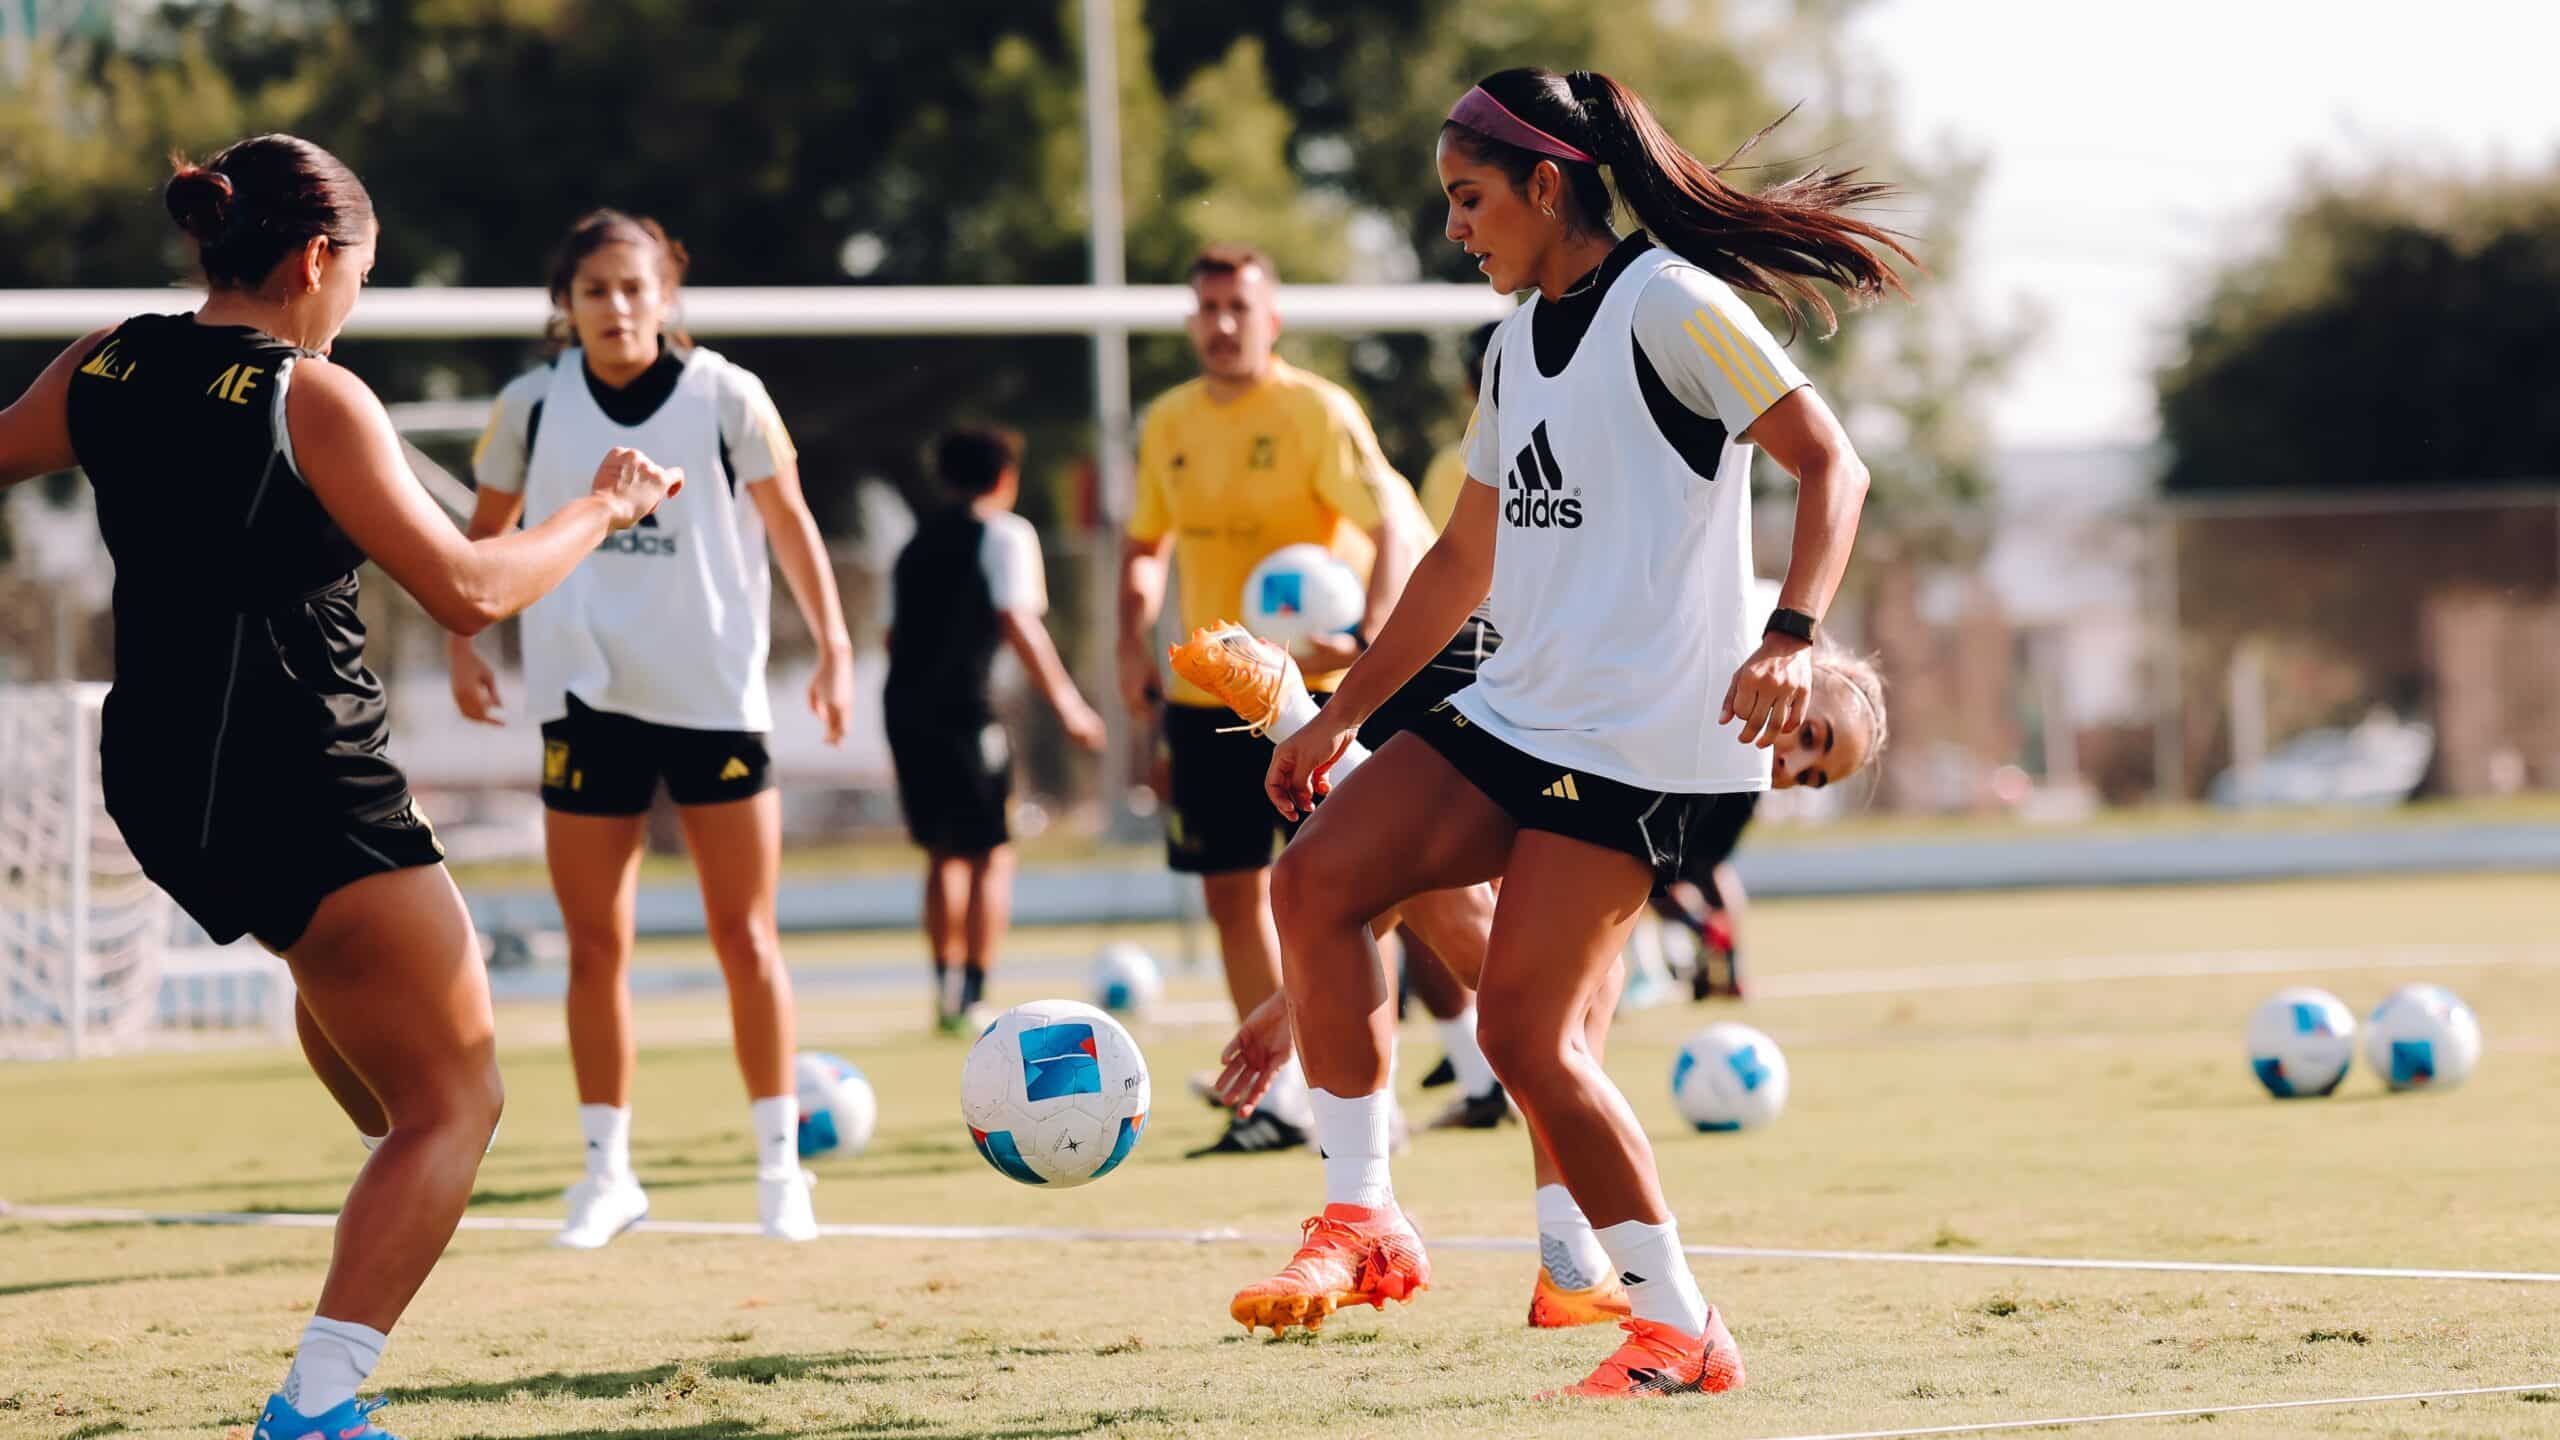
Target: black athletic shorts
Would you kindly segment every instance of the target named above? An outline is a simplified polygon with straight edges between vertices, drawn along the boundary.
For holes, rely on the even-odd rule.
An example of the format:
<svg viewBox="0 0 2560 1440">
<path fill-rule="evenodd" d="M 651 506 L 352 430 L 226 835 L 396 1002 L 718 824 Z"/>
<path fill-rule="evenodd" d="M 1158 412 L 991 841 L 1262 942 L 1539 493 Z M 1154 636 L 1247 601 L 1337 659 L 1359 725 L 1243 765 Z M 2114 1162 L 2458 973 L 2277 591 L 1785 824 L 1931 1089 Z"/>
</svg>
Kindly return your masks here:
<svg viewBox="0 0 2560 1440">
<path fill-rule="evenodd" d="M 1229 709 L 1172 704 L 1163 707 L 1162 738 L 1169 764 L 1171 795 L 1165 811 L 1168 866 L 1178 874 L 1212 875 L 1267 867 L 1298 826 L 1280 816 L 1264 787 L 1274 749 L 1270 739 L 1252 734 Z M 1330 696 L 1313 696 L 1321 706 Z"/>
<path fill-rule="evenodd" d="M 950 854 L 982 854 L 1009 842 L 1007 817 L 1012 784 L 1010 748 L 1005 730 L 997 722 L 936 724 L 924 719 L 907 725 L 891 721 L 888 737 L 901 805 L 911 839 L 927 850 Z"/>
<path fill-rule="evenodd" d="M 1485 732 L 1448 701 L 1442 701 L 1414 734 L 1437 750 L 1471 784 L 1502 808 L 1521 829 L 1546 831 L 1634 856 L 1652 868 L 1656 885 L 1678 878 L 1699 810 L 1725 798 L 1648 790 L 1544 761 Z"/>
<path fill-rule="evenodd" d="M 267 803 L 226 806 L 209 844 L 198 825 L 201 812 L 191 805 L 170 806 L 167 794 L 132 794 L 133 767 L 119 766 L 110 757 L 101 769 L 109 811 L 145 874 L 177 903 L 216 944 L 229 944 L 246 934 L 281 954 L 299 942 L 322 901 L 337 890 L 372 875 L 441 863 L 446 856 L 433 830 L 404 791 L 393 808 L 376 814 L 330 813 L 271 795 Z"/>
<path fill-rule="evenodd" d="M 376 874 L 441 863 L 445 853 L 413 802 L 405 777 L 380 749 L 378 734 L 327 746 L 313 743 L 315 703 L 310 696 L 280 689 L 266 672 L 242 665 L 219 728 L 175 723 L 180 702 L 150 698 L 121 686 L 108 699 L 100 737 L 101 785 L 107 811 L 147 877 L 172 897 L 215 943 L 228 944 L 247 934 L 279 953 L 299 942 L 319 904 L 339 888 Z"/>
<path fill-rule="evenodd" d="M 1733 856 L 1742 835 L 1765 792 L 1754 791 L 1704 796 L 1693 813 L 1682 875 L 1700 888 L 1710 907 L 1723 908 L 1724 901 L 1714 875 L 1715 869 Z"/>
<path fill-rule="evenodd" d="M 707 805 L 751 798 L 772 786 L 770 757 L 765 737 L 758 732 L 703 730 L 663 725 L 596 709 L 569 694 L 566 717 L 540 726 L 544 746 L 541 797 L 546 808 L 564 813 L 597 816 L 635 816 L 649 810 L 661 778 L 677 805 Z"/>
<path fill-rule="evenodd" d="M 1483 661 L 1491 656 L 1501 643 L 1501 636 L 1488 621 L 1471 615 L 1440 653 L 1364 721 L 1357 735 L 1361 744 L 1374 753 L 1397 733 L 1418 728 L 1440 702 L 1473 682 Z"/>
</svg>

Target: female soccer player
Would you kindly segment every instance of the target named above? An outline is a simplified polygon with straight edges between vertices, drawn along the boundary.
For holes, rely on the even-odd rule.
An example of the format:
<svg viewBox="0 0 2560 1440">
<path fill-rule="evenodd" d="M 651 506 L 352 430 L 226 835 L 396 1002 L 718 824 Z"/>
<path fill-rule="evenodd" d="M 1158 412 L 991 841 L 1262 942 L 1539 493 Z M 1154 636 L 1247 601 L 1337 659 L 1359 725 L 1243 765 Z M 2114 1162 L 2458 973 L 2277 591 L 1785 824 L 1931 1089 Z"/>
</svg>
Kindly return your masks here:
<svg viewBox="0 0 2560 1440">
<path fill-rule="evenodd" d="M 1849 778 L 1882 752 L 1888 737 L 1883 682 L 1873 662 L 1825 642 L 1813 651 L 1813 685 L 1803 724 L 1772 747 L 1772 788 L 1820 787 Z M 1560 1168 L 1533 1131 L 1534 1210 L 1541 1260 L 1526 1318 L 1532 1328 L 1564 1328 L 1625 1319 L 1630 1302 L 1590 1222 L 1565 1184 Z M 1287 653 L 1231 625 L 1202 632 L 1173 653 L 1174 667 L 1279 743 L 1315 716 Z M 1437 892 L 1407 900 L 1400 913 L 1407 945 L 1421 928 L 1448 969 L 1446 982 L 1470 996 L 1483 971 L 1493 912 L 1470 890 Z M 1479 614 L 1448 648 L 1368 719 L 1328 774 L 1338 784 L 1397 732 L 1425 722 L 1437 702 L 1461 688 L 1447 672 L 1462 669 L 1471 680 L 1483 656 L 1466 645 Z M 1248 1015 L 1222 1056 L 1224 1065 L 1213 1087 L 1219 1099 L 1247 1116 L 1256 1108 L 1280 1058 L 1293 1052 L 1285 991 Z M 1714 847 L 1705 858 L 1721 863 L 1755 810 L 1759 792 L 1737 792 L 1692 807 L 1691 843 Z M 1239 1320 L 1318 1325 L 1349 1282 L 1341 1286 L 1238 1297 Z M 1596 986 L 1583 1015 L 1582 1034 L 1595 1065 L 1602 1062 L 1623 976 L 1615 966 Z M 1471 1033 L 1476 1019 L 1470 1003 L 1464 1023 Z"/>
<path fill-rule="evenodd" d="M 195 243 L 211 292 L 195 314 L 140 315 L 77 341 L 0 418 L 0 487 L 76 465 L 87 471 L 116 575 L 116 680 L 105 707 L 100 751 L 107 807 L 145 870 L 219 943 L 250 934 L 285 958 L 331 1063 L 355 1077 L 390 1127 L 346 1197 L 327 1278 L 288 1375 L 255 1427 L 262 1440 L 386 1437 L 354 1396 L 456 1227 L 502 1106 L 489 995 L 470 920 L 402 773 L 386 756 L 387 704 L 364 660 L 356 568 L 369 557 L 450 629 L 473 632 L 534 602 L 610 535 L 642 521 L 683 482 L 627 447 L 602 454 L 572 501 L 524 534 L 465 542 L 410 474 L 386 412 L 365 383 L 325 359 L 373 263 L 378 229 L 365 187 L 335 156 L 295 136 L 265 134 L 178 169 L 164 192 L 168 211 Z"/>
<path fill-rule="evenodd" d="M 1816 280 L 1863 300 L 1900 286 L 1882 251 L 1906 253 L 1884 232 L 1842 213 L 1884 189 L 1816 172 L 1756 196 L 1735 190 L 1669 138 L 1637 95 L 1603 75 L 1518 69 L 1493 76 L 1458 100 L 1438 143 L 1449 233 L 1499 290 L 1537 292 L 1496 335 L 1458 509 L 1390 619 L 1324 711 L 1274 753 L 1267 786 L 1284 816 L 1308 812 L 1357 726 L 1430 659 L 1488 593 L 1504 642 L 1465 691 L 1334 791 L 1283 856 L 1273 879 L 1288 991 L 1326 1163 L 1328 1204 L 1290 1268 L 1236 1297 L 1238 1318 L 1285 1319 L 1314 1290 L 1361 1299 L 1405 1297 L 1428 1280 L 1421 1242 L 1394 1202 L 1384 1141 L 1391 1006 L 1367 924 L 1411 895 L 1501 878 L 1478 996 L 1482 1048 L 1559 1168 L 1630 1294 L 1627 1342 L 1569 1394 L 1637 1397 L 1741 1384 L 1741 1353 L 1692 1278 L 1639 1124 L 1582 1039 L 1588 1005 L 1655 882 L 1674 871 L 1699 797 L 1767 788 L 1770 744 L 1804 723 L 1815 626 L 1845 568 L 1867 480 L 1845 433 L 1734 290 L 1832 316 Z M 1776 610 L 1755 648 L 1746 492 L 1752 445 L 1800 480 L 1794 551 Z M 1654 239 L 1615 234 L 1610 179 Z"/>
<path fill-rule="evenodd" d="M 607 543 L 523 622 L 527 704 L 541 724 L 547 861 L 569 942 L 568 1027 L 588 1162 L 557 1243 L 599 1248 L 647 1213 L 630 1159 L 630 1090 L 636 1059 L 627 980 L 646 813 L 662 780 L 675 804 L 699 875 L 710 938 L 727 983 L 736 1053 L 750 1099 L 762 1224 L 767 1235 L 799 1241 L 815 1236 L 807 1176 L 798 1163 L 793 998 L 775 923 L 781 814 L 768 763 L 769 542 L 821 652 L 807 698 L 830 743 L 840 743 L 851 702 L 852 649 L 826 552 L 801 492 L 793 445 L 760 380 L 668 325 L 687 255 L 654 221 L 600 209 L 572 226 L 551 267 L 555 359 L 504 389 L 474 461 L 479 497 L 468 534 L 502 534 L 522 516 L 541 521 L 574 496 L 573 477 L 606 449 L 631 444 L 682 463 L 702 481 L 640 528 Z M 464 716 L 498 724 L 497 681 L 464 634 L 450 640 L 452 689 Z"/>
</svg>

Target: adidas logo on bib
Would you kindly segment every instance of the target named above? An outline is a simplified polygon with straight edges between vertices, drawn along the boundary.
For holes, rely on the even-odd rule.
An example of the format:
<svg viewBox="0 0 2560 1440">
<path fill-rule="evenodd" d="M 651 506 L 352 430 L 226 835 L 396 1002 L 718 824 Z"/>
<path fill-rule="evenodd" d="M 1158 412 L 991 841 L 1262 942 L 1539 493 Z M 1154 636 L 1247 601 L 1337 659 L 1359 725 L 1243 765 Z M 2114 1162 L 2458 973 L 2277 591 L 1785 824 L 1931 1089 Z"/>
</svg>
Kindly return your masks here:
<svg viewBox="0 0 2560 1440">
<path fill-rule="evenodd" d="M 1541 792 L 1544 797 L 1578 802 L 1579 796 L 1575 776 L 1569 772 Z"/>
<path fill-rule="evenodd" d="M 1578 489 L 1571 495 L 1564 494 L 1564 480 L 1551 448 L 1546 423 L 1541 421 L 1532 429 L 1531 444 L 1520 449 L 1513 469 L 1506 474 L 1507 493 L 1503 513 L 1506 523 L 1514 527 L 1576 529 L 1583 525 L 1583 508 Z"/>
</svg>

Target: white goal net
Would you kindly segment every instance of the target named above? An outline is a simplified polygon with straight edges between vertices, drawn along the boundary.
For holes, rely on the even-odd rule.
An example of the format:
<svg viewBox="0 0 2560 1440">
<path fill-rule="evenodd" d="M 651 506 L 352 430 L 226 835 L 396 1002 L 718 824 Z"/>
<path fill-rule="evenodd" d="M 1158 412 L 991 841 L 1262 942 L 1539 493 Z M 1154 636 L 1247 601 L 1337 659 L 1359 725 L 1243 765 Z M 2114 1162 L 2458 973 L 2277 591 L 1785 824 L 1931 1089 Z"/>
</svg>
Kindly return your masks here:
<svg viewBox="0 0 2560 1440">
<path fill-rule="evenodd" d="M 105 685 L 0 685 L 0 1058 L 62 1057 L 130 1048 L 156 1021 L 161 959 L 172 923 L 171 901 L 143 875 L 105 812 L 97 777 L 98 721 Z"/>
</svg>

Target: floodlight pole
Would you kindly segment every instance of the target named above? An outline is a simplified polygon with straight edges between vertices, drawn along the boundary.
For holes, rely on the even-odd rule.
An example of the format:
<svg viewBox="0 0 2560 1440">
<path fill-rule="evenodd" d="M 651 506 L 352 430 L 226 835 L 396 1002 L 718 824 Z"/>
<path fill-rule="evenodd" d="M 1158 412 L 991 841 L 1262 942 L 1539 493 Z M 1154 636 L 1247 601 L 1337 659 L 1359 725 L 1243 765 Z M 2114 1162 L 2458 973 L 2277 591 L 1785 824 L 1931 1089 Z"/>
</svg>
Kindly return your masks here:
<svg viewBox="0 0 2560 1440">
<path fill-rule="evenodd" d="M 1125 817 L 1132 748 L 1125 709 L 1115 703 L 1120 536 L 1132 495 L 1132 415 L 1127 330 L 1103 325 L 1093 331 L 1096 420 L 1095 490 L 1089 535 L 1088 597 L 1097 644 L 1088 645 L 1087 688 L 1101 706 L 1114 738 L 1102 755 L 1100 782 L 1107 832 L 1118 832 Z M 1085 120 L 1087 138 L 1090 281 L 1096 288 L 1118 288 L 1126 284 L 1115 0 L 1082 0 Z"/>
</svg>

